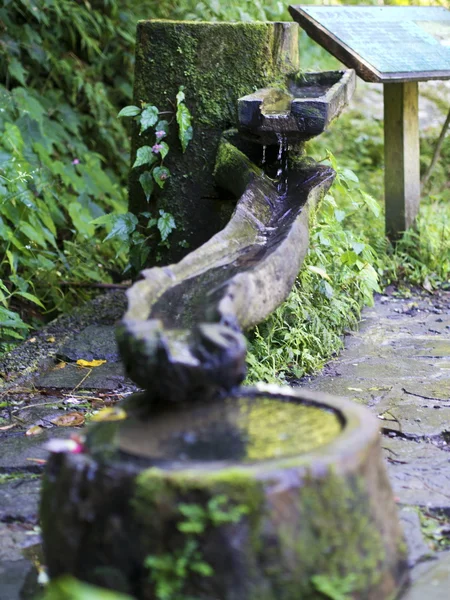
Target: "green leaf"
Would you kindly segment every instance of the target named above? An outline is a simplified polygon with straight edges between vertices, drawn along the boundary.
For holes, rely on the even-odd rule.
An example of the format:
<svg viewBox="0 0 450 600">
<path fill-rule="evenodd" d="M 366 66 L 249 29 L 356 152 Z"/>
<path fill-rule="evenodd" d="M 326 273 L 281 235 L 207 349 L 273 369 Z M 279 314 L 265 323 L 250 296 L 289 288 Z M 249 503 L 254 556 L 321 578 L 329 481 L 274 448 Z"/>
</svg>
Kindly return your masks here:
<svg viewBox="0 0 450 600">
<path fill-rule="evenodd" d="M 152 150 L 151 146 L 142 146 L 137 150 L 136 159 L 132 167 L 132 168 L 136 168 L 145 165 L 151 166 L 155 162 L 158 160 L 157 156 Z"/>
<path fill-rule="evenodd" d="M 365 204 L 376 218 L 378 218 L 379 217 L 381 213 L 381 209 L 380 205 L 375 198 L 365 192 L 361 190 L 360 191 Z"/>
<path fill-rule="evenodd" d="M 78 201 L 74 201 L 69 204 L 68 209 L 69 214 L 71 218 L 72 222 L 76 229 L 79 233 L 87 238 L 92 237 L 95 232 L 95 227 L 92 223 L 92 216 L 89 210 L 81 205 Z"/>
<path fill-rule="evenodd" d="M 155 131 L 164 131 L 167 135 L 169 128 L 169 124 L 167 120 L 161 120 L 160 122 L 159 120 L 155 127 Z"/>
<path fill-rule="evenodd" d="M 140 132 L 141 134 L 149 128 L 153 126 L 157 123 L 159 114 L 158 108 L 155 106 L 147 106 L 142 112 L 140 121 L 141 125 Z"/>
<path fill-rule="evenodd" d="M 320 277 L 329 281 L 331 281 L 331 280 L 329 276 L 324 269 L 316 266 L 311 265 L 307 265 L 307 269 L 312 272 L 320 276 Z"/>
<path fill-rule="evenodd" d="M 144 192 L 146 197 L 147 202 L 149 202 L 152 193 L 154 188 L 154 183 L 151 171 L 146 171 L 139 176 L 139 181 Z"/>
<path fill-rule="evenodd" d="M 29 329 L 29 326 L 24 323 L 18 313 L 9 310 L 1 306 L 0 307 L 0 328 L 7 327 L 12 327 L 18 329 Z"/>
<path fill-rule="evenodd" d="M 179 91 L 176 96 L 177 106 L 179 106 L 185 99 L 184 88 L 182 85 L 179 89 Z"/>
<path fill-rule="evenodd" d="M 159 151 L 163 159 L 166 157 L 169 151 L 169 147 L 167 143 L 163 141 L 159 142 L 159 144 L 161 147 L 160 151 Z"/>
<path fill-rule="evenodd" d="M 348 250 L 341 255 L 340 259 L 342 264 L 345 265 L 351 266 L 355 265 L 358 260 L 358 254 L 351 250 Z"/>
<path fill-rule="evenodd" d="M 43 308 L 45 308 L 45 307 L 39 299 L 34 295 L 30 293 L 21 291 L 17 291 L 14 295 L 17 295 L 22 297 L 26 299 Z"/>
<path fill-rule="evenodd" d="M 50 582 L 46 588 L 41 600 L 132 600 L 131 596 L 125 595 L 117 592 L 104 589 L 80 582 L 71 576 L 63 576 Z"/>
<path fill-rule="evenodd" d="M 8 70 L 11 76 L 18 81 L 24 86 L 26 85 L 26 69 L 22 65 L 16 57 L 12 57 L 9 62 L 8 66 Z"/>
<path fill-rule="evenodd" d="M 198 573 L 200 575 L 204 577 L 211 577 L 214 573 L 214 571 L 210 565 L 205 562 L 201 561 L 203 562 L 195 562 L 190 565 L 191 570 Z"/>
<path fill-rule="evenodd" d="M 177 109 L 176 118 L 179 128 L 179 137 L 183 151 L 184 153 L 189 143 L 193 137 L 193 129 L 191 123 L 191 115 L 188 109 L 184 103 L 180 103 Z"/>
<path fill-rule="evenodd" d="M 155 167 L 152 172 L 153 176 L 154 179 L 159 186 L 159 187 L 163 188 L 166 181 L 170 176 L 170 170 L 165 167 Z"/>
<path fill-rule="evenodd" d="M 47 244 L 45 238 L 42 234 L 38 229 L 31 226 L 30 223 L 24 221 L 19 224 L 19 230 L 30 240 L 34 242 L 41 247 L 46 248 Z"/>
<path fill-rule="evenodd" d="M 96 218 L 90 221 L 90 223 L 96 226 L 106 225 L 110 225 L 114 223 L 114 222 L 117 218 L 118 215 L 114 213 L 109 213 Z"/>
<path fill-rule="evenodd" d="M 164 243 L 172 231 L 176 228 L 176 224 L 172 214 L 166 212 L 160 209 L 160 217 L 157 222 L 157 227 L 161 235 L 161 239 Z"/>
<path fill-rule="evenodd" d="M 120 215 L 116 215 L 111 232 L 108 234 L 104 240 L 105 241 L 112 238 L 117 238 L 124 242 L 128 242 L 130 236 L 134 231 L 138 223 L 137 217 L 133 213 L 128 212 Z"/>
<path fill-rule="evenodd" d="M 141 114 L 141 110 L 139 107 L 132 105 L 123 108 L 118 114 L 118 118 L 127 117 L 133 117 L 138 115 Z"/>
</svg>

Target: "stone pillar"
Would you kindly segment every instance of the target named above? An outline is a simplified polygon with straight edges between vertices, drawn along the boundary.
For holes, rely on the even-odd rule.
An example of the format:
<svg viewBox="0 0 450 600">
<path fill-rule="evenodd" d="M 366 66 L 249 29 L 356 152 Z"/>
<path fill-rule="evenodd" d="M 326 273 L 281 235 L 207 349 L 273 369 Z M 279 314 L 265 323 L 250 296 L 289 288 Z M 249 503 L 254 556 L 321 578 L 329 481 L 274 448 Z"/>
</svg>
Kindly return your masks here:
<svg viewBox="0 0 450 600">
<path fill-rule="evenodd" d="M 214 183 L 213 172 L 217 148 L 223 131 L 238 126 L 237 99 L 267 85 L 283 85 L 286 75 L 298 72 L 298 25 L 294 23 L 213 23 L 158 21 L 143 21 L 138 24 L 137 37 L 134 100 L 137 106 L 141 101 L 157 106 L 160 111 L 173 112 L 176 95 L 183 85 L 187 105 L 193 117 L 194 137 L 184 154 L 177 137 L 177 128 L 174 121 L 167 140 L 171 150 L 164 162 L 172 175 L 162 190 L 157 185 L 148 204 L 137 178 L 145 168 L 131 170 L 129 208 L 134 214 L 151 211 L 156 216 L 160 208 L 173 214 L 177 228 L 170 236 L 170 248 L 152 249 L 148 264 L 166 264 L 180 260 L 185 254 L 201 245 L 226 224 L 234 207 L 232 202 L 225 203 Z M 137 130 L 133 134 L 132 163 L 138 146 L 155 144 L 154 133 L 140 136 Z M 170 114 L 163 117 L 168 120 L 172 118 Z M 156 256 L 159 252 L 159 263 Z"/>
</svg>

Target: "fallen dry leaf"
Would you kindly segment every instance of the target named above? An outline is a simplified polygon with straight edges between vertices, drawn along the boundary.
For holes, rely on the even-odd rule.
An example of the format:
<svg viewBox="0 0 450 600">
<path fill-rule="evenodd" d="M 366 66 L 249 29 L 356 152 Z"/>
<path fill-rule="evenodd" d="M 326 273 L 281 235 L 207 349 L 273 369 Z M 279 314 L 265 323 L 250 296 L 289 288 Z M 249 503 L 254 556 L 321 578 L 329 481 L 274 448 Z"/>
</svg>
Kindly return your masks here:
<svg viewBox="0 0 450 600">
<path fill-rule="evenodd" d="M 85 419 L 84 415 L 78 412 L 73 412 L 71 413 L 64 414 L 55 418 L 51 420 L 51 423 L 59 427 L 72 427 L 84 425 Z"/>
<path fill-rule="evenodd" d="M 56 341 L 55 337 L 51 336 L 47 338 L 46 341 L 52 343 L 54 343 Z"/>
<path fill-rule="evenodd" d="M 12 424 L 0 427 L 0 431 L 5 431 L 13 428 L 17 426 L 17 423 L 13 423 L 15 424 Z"/>
<path fill-rule="evenodd" d="M 107 362 L 106 360 L 96 360 L 88 361 L 81 359 L 80 359 L 76 361 L 76 364 L 82 367 L 97 367 Z"/>
<path fill-rule="evenodd" d="M 66 367 L 66 363 L 62 361 L 63 362 L 58 363 L 53 369 L 53 370 L 62 369 Z"/>
<path fill-rule="evenodd" d="M 31 343 L 35 343 L 36 341 L 36 337 L 33 337 L 29 339 L 28 342 Z"/>
<path fill-rule="evenodd" d="M 114 421 L 123 420 L 127 418 L 127 414 L 122 408 L 118 407 L 108 407 L 101 410 L 93 415 L 91 421 Z"/>
<path fill-rule="evenodd" d="M 31 426 L 26 432 L 27 437 L 28 436 L 31 436 L 40 435 L 44 430 L 45 429 L 38 425 L 33 425 L 35 426 Z"/>
<path fill-rule="evenodd" d="M 27 458 L 26 460 L 37 463 L 38 464 L 46 464 L 47 461 L 45 459 L 33 458 Z"/>
</svg>

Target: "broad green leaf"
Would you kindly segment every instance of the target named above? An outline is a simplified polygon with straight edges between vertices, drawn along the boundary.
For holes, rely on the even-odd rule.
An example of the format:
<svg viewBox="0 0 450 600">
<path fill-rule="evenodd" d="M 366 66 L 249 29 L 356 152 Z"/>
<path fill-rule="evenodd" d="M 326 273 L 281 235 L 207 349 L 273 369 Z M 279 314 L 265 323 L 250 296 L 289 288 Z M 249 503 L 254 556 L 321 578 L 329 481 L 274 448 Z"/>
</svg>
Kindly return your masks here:
<svg viewBox="0 0 450 600">
<path fill-rule="evenodd" d="M 133 117 L 138 115 L 141 114 L 141 110 L 139 107 L 132 105 L 123 108 L 118 114 L 118 118 L 127 117 Z"/>
<path fill-rule="evenodd" d="M 152 172 L 153 177 L 156 182 L 159 186 L 159 187 L 163 188 L 166 181 L 170 176 L 170 170 L 165 167 L 155 167 Z"/>
<path fill-rule="evenodd" d="M 46 249 L 47 245 L 45 238 L 42 233 L 39 229 L 33 227 L 30 223 L 24 221 L 19 224 L 19 230 L 31 241 Z"/>
<path fill-rule="evenodd" d="M 142 112 L 140 120 L 141 127 L 140 130 L 141 135 L 145 131 L 150 127 L 155 125 L 158 120 L 159 112 L 157 107 L 153 106 L 147 106 Z"/>
<path fill-rule="evenodd" d="M 334 210 L 334 215 L 338 223 L 340 223 L 344 220 L 347 215 L 348 214 L 344 211 L 337 209 Z"/>
<path fill-rule="evenodd" d="M 358 255 L 365 249 L 366 245 L 366 244 L 358 242 L 354 242 L 352 245 L 353 251 Z"/>
<path fill-rule="evenodd" d="M 90 223 L 96 226 L 105 225 L 109 225 L 113 224 L 117 217 L 117 213 L 109 213 L 96 218 L 90 221 Z"/>
<path fill-rule="evenodd" d="M 134 600 L 129 596 L 117 592 L 104 589 L 81 582 L 70 576 L 64 576 L 58 579 L 52 580 L 46 588 L 41 600 Z"/>
<path fill-rule="evenodd" d="M 185 99 L 185 95 L 183 89 L 184 89 L 183 86 L 181 86 L 176 96 L 177 106 L 181 104 Z"/>
<path fill-rule="evenodd" d="M 152 193 L 154 188 L 154 182 L 151 171 L 146 171 L 139 176 L 139 181 L 144 192 L 146 197 L 147 202 L 149 202 Z"/>
<path fill-rule="evenodd" d="M 13 327 L 17 329 L 29 329 L 29 326 L 24 323 L 18 313 L 9 310 L 1 306 L 0 307 L 0 327 Z"/>
<path fill-rule="evenodd" d="M 350 181 L 355 183 L 359 183 L 359 180 L 356 174 L 351 170 L 347 168 L 343 168 L 340 172 L 340 174 L 345 180 Z"/>
<path fill-rule="evenodd" d="M 326 273 L 325 269 L 315 266 L 311 265 L 307 265 L 307 269 L 316 274 L 320 276 L 320 277 L 329 281 L 331 281 L 330 276 Z"/>
<path fill-rule="evenodd" d="M 132 168 L 136 168 L 145 165 L 150 166 L 158 160 L 157 155 L 152 151 L 152 147 L 148 146 L 142 146 L 137 150 L 136 159 L 132 167 Z"/>
<path fill-rule="evenodd" d="M 380 205 L 375 198 L 365 192 L 361 190 L 360 191 L 360 192 L 364 201 L 364 202 L 369 209 L 376 218 L 378 218 L 379 217 L 381 213 L 381 209 Z"/>
<path fill-rule="evenodd" d="M 68 209 L 69 214 L 71 218 L 73 224 L 78 232 L 79 233 L 87 238 L 92 237 L 95 232 L 95 227 L 92 223 L 92 216 L 89 210 L 81 205 L 78 201 L 74 201 L 69 204 Z"/>
<path fill-rule="evenodd" d="M 161 147 L 160 151 L 159 151 L 163 159 L 166 157 L 169 151 L 169 147 L 167 143 L 163 141 L 159 142 L 159 144 Z"/>
<path fill-rule="evenodd" d="M 187 147 L 189 143 L 193 137 L 193 129 L 191 123 L 191 115 L 188 109 L 184 103 L 179 103 L 177 109 L 176 118 L 179 128 L 179 137 L 181 144 L 183 152 L 185 152 Z"/>
<path fill-rule="evenodd" d="M 2 141 L 8 149 L 12 150 L 14 153 L 19 154 L 22 150 L 24 142 L 20 131 L 17 125 L 7 122 L 5 125 L 5 131 L 2 137 Z"/>
<path fill-rule="evenodd" d="M 176 228 L 176 224 L 174 219 L 172 215 L 160 209 L 160 217 L 157 222 L 157 227 L 161 235 L 161 239 L 164 243 L 172 231 Z"/>
<path fill-rule="evenodd" d="M 8 70 L 11 76 L 15 79 L 21 84 L 25 86 L 26 84 L 26 74 L 27 74 L 26 70 L 15 56 L 9 59 Z"/>
<path fill-rule="evenodd" d="M 45 307 L 39 299 L 34 295 L 30 293 L 21 291 L 19 291 L 14 294 L 22 297 L 26 299 L 43 308 L 45 308 Z"/>
<path fill-rule="evenodd" d="M 123 214 L 117 215 L 115 220 L 111 231 L 104 240 L 105 241 L 112 238 L 117 238 L 124 242 L 128 242 L 130 236 L 133 232 L 138 224 L 138 220 L 136 216 L 129 212 Z"/>
<path fill-rule="evenodd" d="M 352 250 L 348 250 L 341 255 L 340 259 L 342 264 L 345 265 L 351 266 L 355 265 L 358 260 L 358 254 Z"/>
</svg>

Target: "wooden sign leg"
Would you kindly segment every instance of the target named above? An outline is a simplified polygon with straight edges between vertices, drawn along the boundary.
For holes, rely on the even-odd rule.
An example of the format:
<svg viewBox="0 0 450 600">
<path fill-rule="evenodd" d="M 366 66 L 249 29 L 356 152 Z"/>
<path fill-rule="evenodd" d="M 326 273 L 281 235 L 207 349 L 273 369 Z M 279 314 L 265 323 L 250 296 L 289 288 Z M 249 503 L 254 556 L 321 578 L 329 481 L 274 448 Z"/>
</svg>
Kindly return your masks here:
<svg viewBox="0 0 450 600">
<path fill-rule="evenodd" d="M 384 84 L 384 141 L 385 177 L 386 234 L 392 240 L 398 239 L 401 234 L 413 224 L 419 210 L 420 196 L 420 161 L 418 115 L 418 82 Z"/>
</svg>

